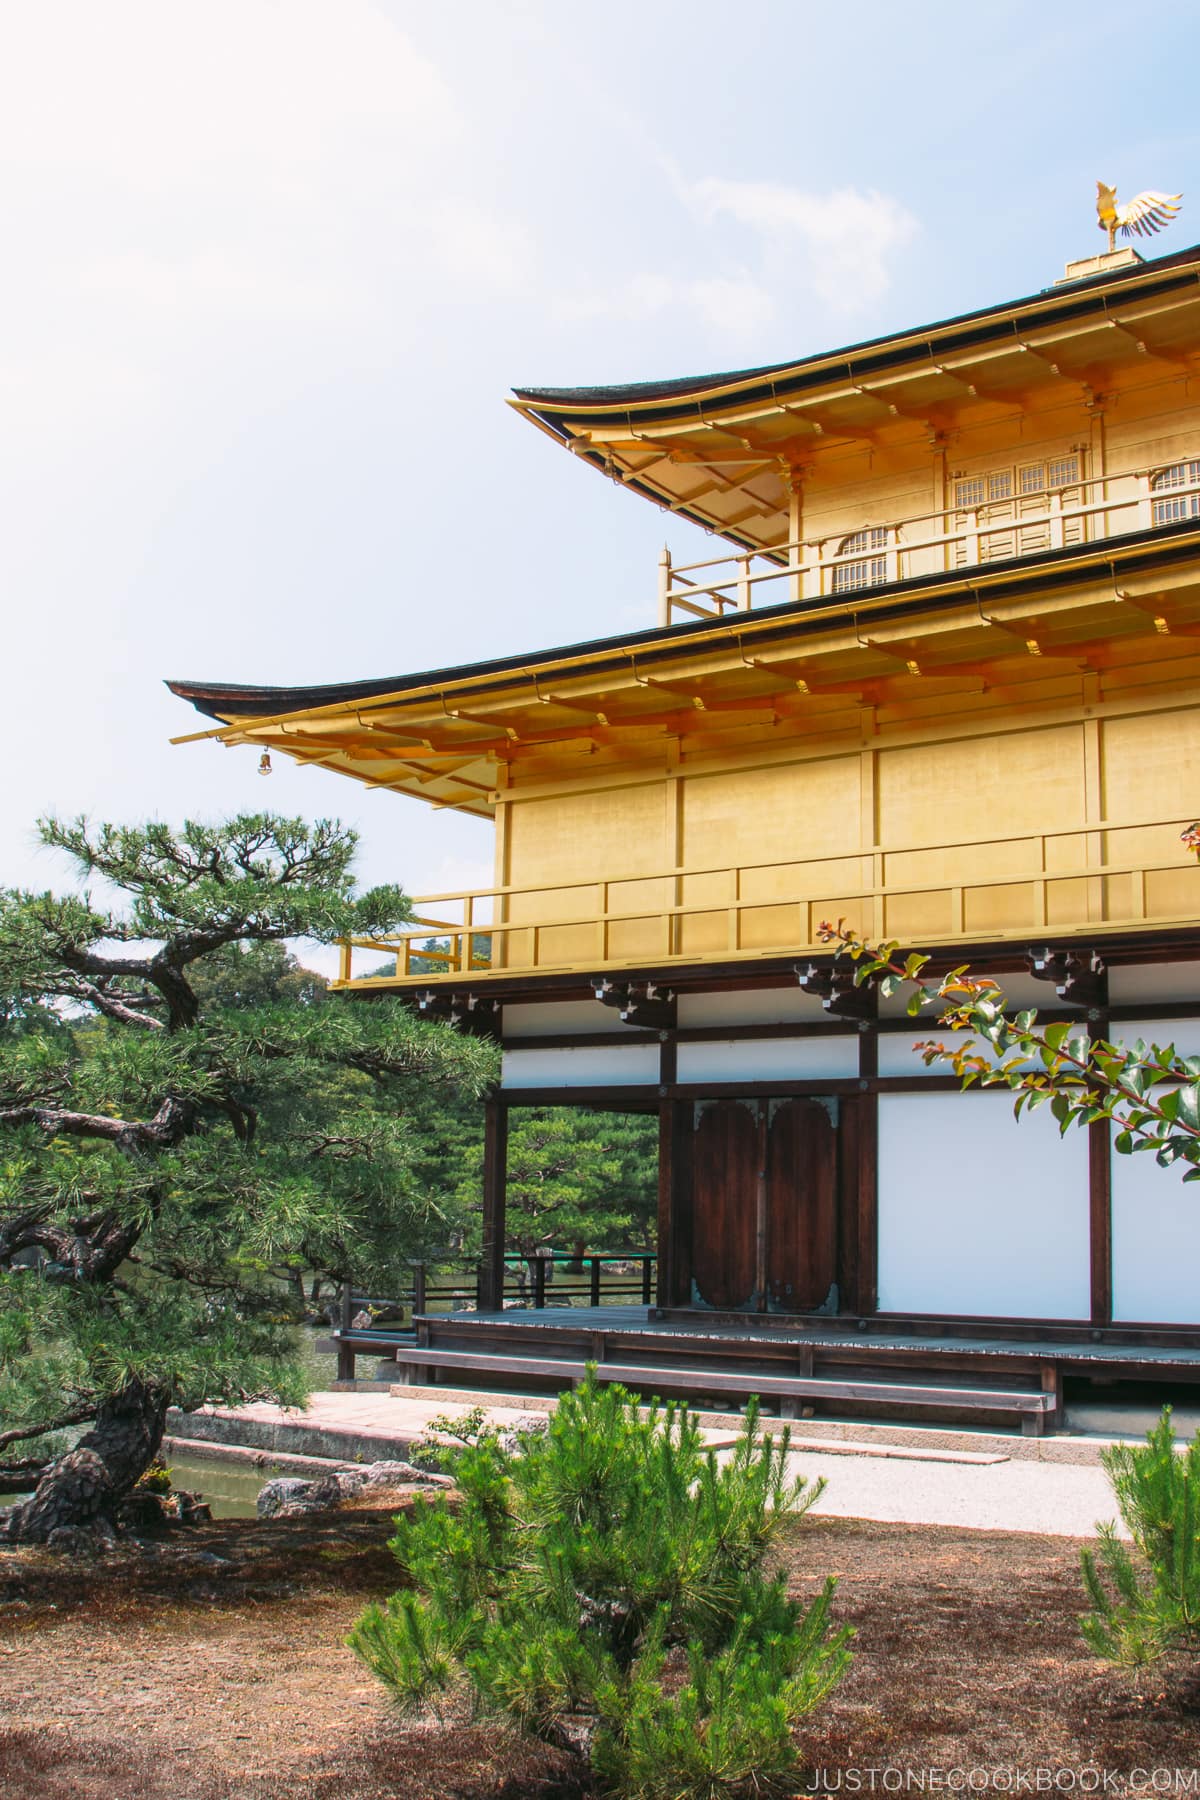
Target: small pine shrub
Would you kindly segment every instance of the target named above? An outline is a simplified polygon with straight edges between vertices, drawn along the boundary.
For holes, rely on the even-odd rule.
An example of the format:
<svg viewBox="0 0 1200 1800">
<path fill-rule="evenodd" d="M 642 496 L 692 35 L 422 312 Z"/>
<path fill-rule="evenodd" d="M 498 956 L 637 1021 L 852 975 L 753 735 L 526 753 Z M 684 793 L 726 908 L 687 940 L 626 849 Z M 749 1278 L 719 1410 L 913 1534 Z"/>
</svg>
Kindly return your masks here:
<svg viewBox="0 0 1200 1800">
<path fill-rule="evenodd" d="M 1200 1648 L 1200 1432 L 1182 1455 L 1178 1451 L 1169 1407 L 1143 1445 L 1118 1445 L 1101 1452 L 1119 1512 L 1132 1538 L 1138 1561 L 1116 1533 L 1115 1522 L 1099 1526 L 1099 1552 L 1082 1551 L 1083 1579 L 1093 1610 L 1080 1621 L 1089 1647 L 1107 1660 L 1129 1665 L 1148 1664 L 1176 1646 Z"/>
<path fill-rule="evenodd" d="M 764 1440 L 752 1406 L 735 1450 L 724 1463 L 704 1449 L 696 1417 L 680 1405 L 641 1414 L 627 1391 L 599 1386 L 590 1374 L 578 1392 L 563 1396 L 545 1431 L 511 1442 L 484 1431 L 449 1457 L 460 1497 L 453 1511 L 444 1497 L 418 1500 L 390 1543 L 409 1584 L 382 1606 L 367 1607 L 346 1641 L 408 1709 L 465 1691 L 476 1714 L 505 1719 L 523 1731 L 587 1757 L 603 1788 L 634 1800 L 713 1800 L 783 1784 L 796 1766 L 790 1728 L 831 1690 L 849 1660 L 849 1629 L 831 1627 L 832 1579 L 807 1611 L 787 1597 L 784 1575 L 768 1572 L 768 1559 L 784 1522 L 806 1511 L 824 1487 L 786 1476 L 788 1432 Z"/>
</svg>

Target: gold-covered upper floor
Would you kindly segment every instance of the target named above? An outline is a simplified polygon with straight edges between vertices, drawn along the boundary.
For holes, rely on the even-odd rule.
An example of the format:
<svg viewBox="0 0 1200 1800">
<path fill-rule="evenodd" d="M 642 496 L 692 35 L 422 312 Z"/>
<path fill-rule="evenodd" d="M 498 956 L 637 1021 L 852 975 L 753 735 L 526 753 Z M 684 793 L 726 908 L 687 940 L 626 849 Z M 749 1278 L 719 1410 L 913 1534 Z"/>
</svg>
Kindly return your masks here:
<svg viewBox="0 0 1200 1800">
<path fill-rule="evenodd" d="M 220 721 L 211 734 L 496 821 L 495 880 L 486 894 L 436 897 L 425 922 L 393 944 L 347 948 L 343 976 L 406 984 L 533 972 L 659 966 L 807 952 L 822 918 L 844 916 L 861 930 L 931 944 L 1193 925 L 1200 871 L 1179 836 L 1200 808 L 1200 406 L 1190 392 L 1200 350 L 1200 250 L 780 372 L 776 369 L 638 392 L 554 402 L 586 460 L 603 462 L 626 433 L 632 486 L 693 513 L 704 498 L 724 535 L 754 547 L 728 567 L 663 565 L 657 628 L 475 665 L 301 691 L 173 682 L 174 690 Z M 770 456 L 737 452 L 734 413 L 751 405 L 770 412 Z M 667 436 L 650 444 L 643 430 L 653 411 Z M 740 417 L 739 432 L 769 430 Z"/>
<path fill-rule="evenodd" d="M 1085 481 L 1172 459 L 1164 445 L 1139 458 L 1140 420 L 1185 409 L 1200 347 L 1200 246 L 1167 257 L 1105 267 L 1091 277 L 968 314 L 832 351 L 762 368 L 621 387 L 517 390 L 511 404 L 587 466 L 747 549 L 778 555 L 787 543 L 829 539 L 954 507 L 956 484 L 996 467 L 1046 465 L 1077 451 Z"/>
</svg>

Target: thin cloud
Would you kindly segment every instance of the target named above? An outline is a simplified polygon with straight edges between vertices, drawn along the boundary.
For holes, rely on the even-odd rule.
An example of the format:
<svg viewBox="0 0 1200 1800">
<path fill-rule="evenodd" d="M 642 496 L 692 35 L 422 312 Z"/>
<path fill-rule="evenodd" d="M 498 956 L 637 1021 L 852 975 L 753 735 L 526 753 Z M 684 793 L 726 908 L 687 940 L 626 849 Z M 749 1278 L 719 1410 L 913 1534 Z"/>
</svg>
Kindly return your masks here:
<svg viewBox="0 0 1200 1800">
<path fill-rule="evenodd" d="M 631 323 L 651 319 L 669 310 L 692 313 L 715 332 L 731 337 L 750 337 L 774 316 L 775 304 L 767 290 L 747 273 L 686 281 L 651 272 L 642 272 L 622 280 L 600 283 L 595 288 L 557 295 L 552 304 L 555 316 L 568 321 L 600 319 Z"/>
<path fill-rule="evenodd" d="M 684 200 L 706 225 L 727 216 L 759 235 L 766 268 L 798 276 L 824 304 L 842 311 L 862 312 L 878 302 L 890 287 L 893 261 L 919 231 L 919 222 L 901 203 L 877 191 L 843 188 L 821 195 L 781 184 L 734 181 L 709 177 L 684 185 Z"/>
<path fill-rule="evenodd" d="M 895 262 L 920 229 L 918 220 L 904 205 L 877 191 L 842 188 L 820 195 L 782 184 L 737 181 L 711 177 L 689 181 L 665 158 L 662 163 L 675 195 L 703 234 L 704 260 L 713 272 L 701 277 L 679 277 L 648 268 L 617 278 L 608 275 L 584 287 L 557 293 L 550 304 L 553 314 L 564 321 L 597 320 L 637 324 L 668 312 L 690 316 L 721 339 L 754 342 L 785 311 L 793 313 L 797 296 L 805 293 L 832 313 L 851 315 L 867 312 L 888 293 Z M 750 255 L 734 255 L 729 223 L 750 234 Z"/>
</svg>

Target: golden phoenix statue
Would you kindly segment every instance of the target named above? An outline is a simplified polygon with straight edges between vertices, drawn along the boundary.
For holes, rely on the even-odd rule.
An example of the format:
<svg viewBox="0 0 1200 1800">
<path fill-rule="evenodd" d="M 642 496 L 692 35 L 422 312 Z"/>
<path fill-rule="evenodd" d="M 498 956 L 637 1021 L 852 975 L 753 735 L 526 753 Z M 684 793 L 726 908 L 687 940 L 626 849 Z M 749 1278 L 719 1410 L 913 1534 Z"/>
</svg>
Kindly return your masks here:
<svg viewBox="0 0 1200 1800">
<path fill-rule="evenodd" d="M 1151 235 L 1170 223 L 1180 210 L 1182 195 L 1171 196 L 1154 190 L 1145 190 L 1124 204 L 1118 204 L 1116 188 L 1097 181 L 1097 208 L 1099 227 L 1107 231 L 1109 253 L 1115 249 L 1115 239 L 1118 231 L 1126 237 Z"/>
</svg>

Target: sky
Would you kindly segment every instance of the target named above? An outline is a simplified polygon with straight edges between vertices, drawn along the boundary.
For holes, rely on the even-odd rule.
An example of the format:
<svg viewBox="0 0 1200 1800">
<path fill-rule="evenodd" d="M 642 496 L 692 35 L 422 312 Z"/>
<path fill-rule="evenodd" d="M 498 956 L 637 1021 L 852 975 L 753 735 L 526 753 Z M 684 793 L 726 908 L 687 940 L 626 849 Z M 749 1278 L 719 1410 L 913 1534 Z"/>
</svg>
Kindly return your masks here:
<svg viewBox="0 0 1200 1800">
<path fill-rule="evenodd" d="M 340 818 L 360 831 L 363 882 L 398 880 L 415 894 L 491 882 L 491 826 L 277 758 L 265 783 L 252 750 L 168 741 L 207 723 L 164 689 L 167 676 L 290 685 L 396 675 L 653 625 L 661 543 L 681 561 L 721 553 L 719 544 L 574 460 L 503 404 L 509 389 L 664 378 L 794 358 L 1033 292 L 1054 282 L 1066 260 L 1099 252 L 1094 182 L 1184 193 L 1184 214 L 1154 245 L 1163 254 L 1200 240 L 1200 121 L 1194 100 L 1200 7 L 1096 4 L 810 4 L 808 0 L 607 0 L 420 0 L 0 0 L 0 592 L 3 670 L 0 883 L 44 889 L 65 874 L 37 843 L 34 820 L 49 812 L 118 820 L 216 818 L 247 809 Z"/>
</svg>

